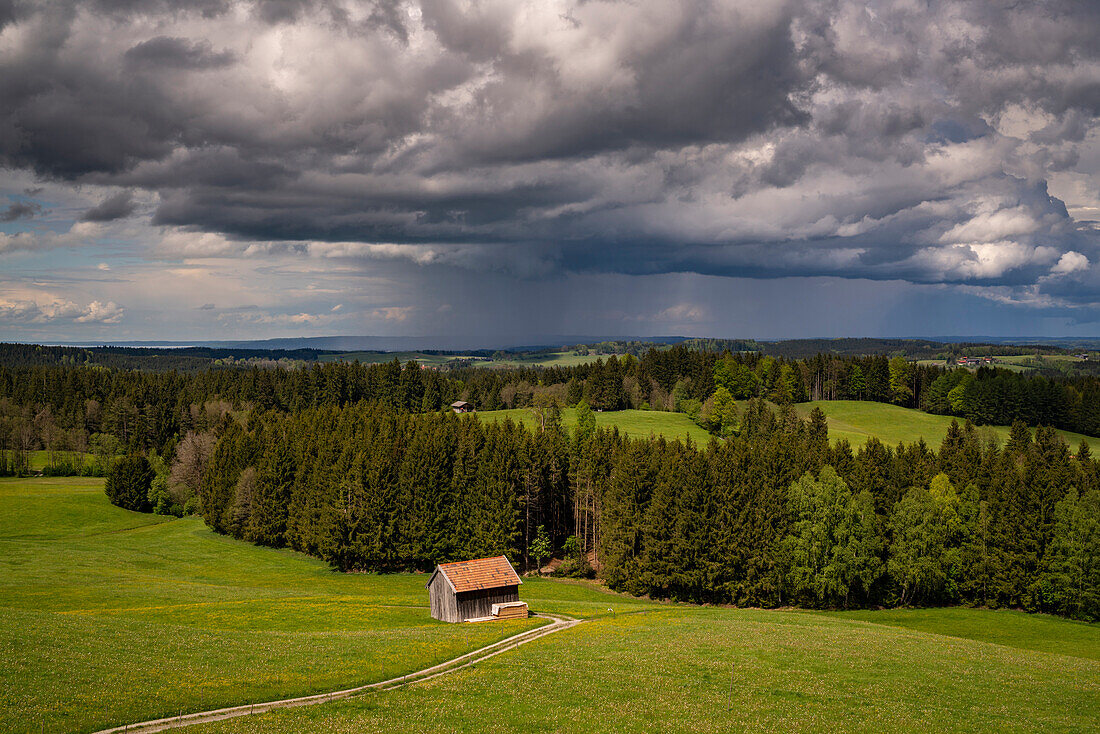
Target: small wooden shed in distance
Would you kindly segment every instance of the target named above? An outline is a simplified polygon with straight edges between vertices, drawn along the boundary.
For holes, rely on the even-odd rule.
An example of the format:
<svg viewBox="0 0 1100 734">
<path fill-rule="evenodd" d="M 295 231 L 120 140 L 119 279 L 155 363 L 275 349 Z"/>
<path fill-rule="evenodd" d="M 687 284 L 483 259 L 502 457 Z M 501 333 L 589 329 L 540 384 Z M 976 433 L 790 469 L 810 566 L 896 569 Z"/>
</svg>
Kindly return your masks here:
<svg viewBox="0 0 1100 734">
<path fill-rule="evenodd" d="M 473 405 L 468 402 L 459 400 L 451 404 L 451 406 L 454 412 L 460 414 L 473 412 L 474 408 Z"/>
<path fill-rule="evenodd" d="M 487 558 L 439 564 L 426 584 L 429 593 L 432 618 L 448 622 L 510 618 L 527 616 L 526 604 L 519 601 L 518 587 L 522 582 L 506 556 Z"/>
</svg>

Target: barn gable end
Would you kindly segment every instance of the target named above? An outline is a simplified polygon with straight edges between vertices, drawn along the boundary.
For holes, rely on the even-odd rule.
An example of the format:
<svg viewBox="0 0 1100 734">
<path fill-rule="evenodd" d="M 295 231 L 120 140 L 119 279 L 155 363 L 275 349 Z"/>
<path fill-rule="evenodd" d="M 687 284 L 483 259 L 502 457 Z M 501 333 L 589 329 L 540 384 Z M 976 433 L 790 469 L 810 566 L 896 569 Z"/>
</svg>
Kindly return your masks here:
<svg viewBox="0 0 1100 734">
<path fill-rule="evenodd" d="M 430 604 L 432 617 L 447 622 L 459 622 L 463 620 L 458 617 L 458 608 L 456 596 L 453 587 L 445 575 L 440 573 L 438 567 L 432 575 L 426 586 L 429 591 Z"/>
<path fill-rule="evenodd" d="M 457 622 L 492 616 L 493 605 L 519 601 L 518 588 L 522 582 L 506 558 L 500 557 L 470 560 L 438 565 L 426 584 L 429 594 L 432 616 L 442 621 Z"/>
</svg>

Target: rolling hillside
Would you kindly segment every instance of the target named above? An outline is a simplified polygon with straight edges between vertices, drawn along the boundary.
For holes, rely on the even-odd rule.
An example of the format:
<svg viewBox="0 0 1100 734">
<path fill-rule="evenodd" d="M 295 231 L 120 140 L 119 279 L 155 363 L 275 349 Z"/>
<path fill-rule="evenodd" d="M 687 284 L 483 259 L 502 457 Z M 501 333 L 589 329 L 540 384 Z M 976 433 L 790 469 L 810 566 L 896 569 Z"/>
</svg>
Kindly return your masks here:
<svg viewBox="0 0 1100 734">
<path fill-rule="evenodd" d="M 968 731 L 1027 727 L 1049 731 L 1087 731 L 1100 715 L 1100 627 L 1045 616 L 961 609 L 866 611 L 835 614 L 704 607 L 648 601 L 611 593 L 589 583 L 526 578 L 520 594 L 534 609 L 587 620 L 575 627 L 444 676 L 393 691 L 371 692 L 353 699 L 196 726 L 192 732 L 529 731 L 727 731 L 733 728 L 818 731 Z M 99 480 L 0 479 L 0 721 L 12 732 L 85 732 L 162 716 L 354 686 L 403 673 L 542 623 L 538 620 L 452 626 L 429 619 L 423 574 L 339 574 L 303 555 L 249 545 L 213 534 L 196 517 L 179 520 L 125 511 L 107 504 Z"/>
<path fill-rule="evenodd" d="M 334 689 L 343 686 L 411 671 L 543 622 L 535 619 L 464 629 L 430 619 L 421 575 L 368 576 L 334 574 L 325 563 L 294 553 L 265 549 L 214 534 L 196 517 L 181 519 L 129 512 L 108 504 L 99 479 L 2 479 L 0 489 L 0 730 L 11 732 L 79 732 L 192 710 Z"/>
<path fill-rule="evenodd" d="M 887 445 L 895 445 L 900 442 L 911 443 L 923 438 L 930 446 L 938 447 L 946 435 L 952 420 L 961 420 L 883 403 L 864 401 L 816 401 L 796 405 L 795 410 L 803 417 L 807 416 L 814 407 L 820 407 L 828 419 L 831 439 L 846 438 L 854 448 L 864 444 L 870 436 L 876 436 Z M 1100 445 L 1100 439 L 1066 431 L 1058 431 L 1072 447 L 1076 447 L 1083 438 L 1092 445 Z M 1003 444 L 1009 433 L 1009 426 L 983 426 L 978 430 L 996 436 Z"/>
<path fill-rule="evenodd" d="M 323 362 L 341 361 L 346 362 L 358 361 L 363 364 L 373 364 L 391 362 L 396 358 L 403 363 L 414 361 L 429 367 L 438 367 L 454 360 L 470 360 L 473 366 L 488 368 L 549 367 L 553 366 L 568 367 L 594 362 L 598 359 L 607 360 L 610 355 L 577 355 L 571 352 L 521 352 L 509 353 L 503 357 L 474 357 L 461 353 L 428 353 L 411 351 L 401 352 L 364 352 L 327 353 L 318 356 L 318 361 Z"/>
<path fill-rule="evenodd" d="M 882 624 L 813 613 L 672 606 L 591 621 L 466 670 L 405 689 L 322 706 L 290 710 L 195 728 L 196 733 L 317 734 L 324 732 L 657 732 L 797 731 L 802 732 L 912 732 L 1035 731 L 1070 732 L 1093 729 L 1100 710 L 1100 632 L 1095 627 L 1054 620 L 1054 629 L 1045 628 L 1046 620 L 1019 614 L 965 610 L 964 634 L 919 631 L 898 626 L 893 618 Z M 1081 641 L 1070 654 L 986 641 L 979 628 L 998 626 L 1008 616 L 1051 641 L 1068 630 Z"/>
<path fill-rule="evenodd" d="M 689 438 L 697 444 L 704 445 L 710 441 L 711 437 L 709 433 L 698 426 L 685 414 L 654 411 L 632 410 L 615 411 L 595 413 L 597 426 L 603 428 L 617 427 L 619 431 L 636 438 L 644 438 L 654 434 L 670 439 L 680 439 Z M 533 428 L 536 422 L 528 409 L 505 410 L 476 412 L 481 421 L 495 421 L 509 418 L 514 422 L 520 423 Z M 576 412 L 574 408 L 565 408 L 562 412 L 562 425 L 571 431 L 576 424 Z"/>
<path fill-rule="evenodd" d="M 820 407 L 827 416 L 832 440 L 845 438 L 856 448 L 864 444 L 872 435 L 889 445 L 895 446 L 900 442 L 911 443 L 923 438 L 929 446 L 938 447 L 946 435 L 952 420 L 961 420 L 878 402 L 862 401 L 815 401 L 794 405 L 796 412 L 803 417 L 807 417 L 814 407 Z M 711 435 L 691 421 L 688 415 L 656 411 L 624 410 L 595 414 L 598 426 L 608 428 L 615 426 L 622 432 L 635 437 L 647 437 L 652 434 L 672 438 L 690 437 L 697 445 L 705 445 L 711 439 Z M 481 420 L 502 420 L 506 417 L 530 427 L 536 424 L 528 409 L 477 412 Z M 1100 447 L 1100 439 L 1060 429 L 1060 433 L 1073 449 L 1083 440 Z M 995 437 L 1002 443 L 1006 440 L 1010 430 L 1008 426 L 981 426 L 978 431 Z M 576 424 L 575 410 L 570 407 L 562 410 L 563 425 L 571 430 Z"/>
</svg>

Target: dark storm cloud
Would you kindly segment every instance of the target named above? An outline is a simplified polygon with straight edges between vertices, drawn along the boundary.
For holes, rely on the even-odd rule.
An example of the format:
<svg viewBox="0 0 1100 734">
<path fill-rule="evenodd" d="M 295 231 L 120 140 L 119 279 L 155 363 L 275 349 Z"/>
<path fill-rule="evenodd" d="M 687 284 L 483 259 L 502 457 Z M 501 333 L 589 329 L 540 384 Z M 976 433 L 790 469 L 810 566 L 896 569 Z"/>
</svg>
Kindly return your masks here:
<svg viewBox="0 0 1100 734">
<path fill-rule="evenodd" d="M 64 47 L 71 37 L 72 12 L 50 8 L 23 21 L 26 35 L 18 49 L 12 49 L 0 76 L 0 161 L 14 168 L 31 168 L 45 176 L 75 179 L 92 172 L 119 172 L 141 160 L 168 155 L 181 128 L 169 115 L 167 101 L 156 86 L 137 80 L 121 80 L 119 70 L 108 73 L 86 60 L 65 52 Z"/>
<path fill-rule="evenodd" d="M 5 208 L 0 209 L 0 222 L 12 222 L 24 219 L 30 219 L 42 213 L 43 209 L 39 204 L 32 202 L 18 201 L 14 201 Z"/>
<path fill-rule="evenodd" d="M 308 0 L 261 0 L 255 3 L 255 9 L 257 16 L 267 23 L 275 23 L 292 22 L 298 18 L 300 13 L 309 5 Z"/>
<path fill-rule="evenodd" d="M 136 68 L 159 67 L 189 69 L 203 69 L 216 68 L 232 64 L 236 58 L 235 54 L 229 51 L 214 52 L 209 43 L 204 41 L 192 42 L 182 38 L 159 36 L 134 46 L 125 52 L 124 57 L 129 64 Z"/>
<path fill-rule="evenodd" d="M 99 204 L 83 213 L 80 217 L 80 221 L 95 222 L 107 222 L 127 217 L 133 214 L 136 208 L 136 204 L 133 200 L 131 191 L 124 190 L 106 198 Z"/>
<path fill-rule="evenodd" d="M 3 29 L 6 25 L 15 21 L 18 16 L 19 4 L 16 0 L 0 0 L 0 29 Z"/>
<path fill-rule="evenodd" d="M 174 189 L 198 192 L 237 192 L 246 197 L 253 192 L 283 188 L 300 173 L 277 160 L 260 159 L 237 148 L 228 146 L 207 146 L 178 154 L 167 160 L 145 162 L 125 172 L 106 176 L 92 175 L 87 178 L 96 182 L 114 182 L 123 185 L 162 191 Z"/>
<path fill-rule="evenodd" d="M 234 5 L 234 0 L 91 0 L 84 4 L 93 12 L 119 18 L 123 20 L 134 17 L 152 17 L 182 12 L 195 13 L 206 19 L 215 18 L 223 14 Z"/>
<path fill-rule="evenodd" d="M 563 75 L 560 60 L 535 50 L 516 53 L 506 27 L 485 11 L 481 14 L 465 14 L 446 0 L 431 0 L 423 4 L 425 24 L 449 51 L 475 62 L 494 62 L 504 79 L 478 89 L 472 117 L 465 120 L 460 132 L 469 149 L 464 164 L 480 161 L 523 161 L 578 157 L 639 146 L 649 149 L 743 139 L 750 134 L 803 119 L 788 97 L 804 80 L 796 67 L 787 14 L 779 11 L 747 32 L 729 20 L 718 22 L 706 3 L 688 4 L 687 12 L 651 43 L 624 48 L 619 62 L 630 77 L 630 85 L 620 90 L 600 84 L 571 86 Z M 555 99 L 538 117 L 523 119 L 524 96 L 549 90 Z"/>
<path fill-rule="evenodd" d="M 1100 174 L 1080 167 L 1100 114 L 1100 6 L 1087 2 L 857 1 L 512 2 L 273 0 L 248 4 L 99 2 L 0 5 L 0 23 L 19 24 L 19 34 L 0 71 L 0 164 L 75 183 L 144 189 L 160 196 L 153 223 L 243 240 L 298 242 L 301 251 L 484 267 L 495 257 L 526 272 L 698 273 L 763 277 L 830 275 L 1034 290 L 1066 302 L 1100 300 L 1092 274 L 1100 263 L 1096 231 L 1078 225 L 1045 185 L 1058 172 Z"/>
</svg>

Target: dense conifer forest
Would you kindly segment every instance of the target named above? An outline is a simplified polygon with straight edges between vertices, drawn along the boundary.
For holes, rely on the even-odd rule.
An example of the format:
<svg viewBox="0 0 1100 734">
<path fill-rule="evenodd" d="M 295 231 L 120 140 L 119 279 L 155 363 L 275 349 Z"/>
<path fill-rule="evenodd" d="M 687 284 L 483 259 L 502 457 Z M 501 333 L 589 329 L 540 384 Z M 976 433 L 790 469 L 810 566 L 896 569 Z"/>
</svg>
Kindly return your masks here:
<svg viewBox="0 0 1100 734">
<path fill-rule="evenodd" d="M 203 479 L 201 512 L 209 525 L 220 532 L 275 547 L 286 546 L 324 558 L 341 570 L 429 569 L 439 561 L 505 553 L 529 568 L 532 540 L 543 530 L 578 574 L 592 564 L 612 589 L 697 602 L 761 605 L 844 606 L 959 603 L 1019 607 L 1089 618 L 1100 616 L 1100 483 L 1100 467 L 1084 446 L 1074 455 L 1051 428 L 1031 432 L 1018 422 L 1005 448 L 982 443 L 972 425 L 954 426 L 938 452 L 922 443 L 891 448 L 873 440 L 855 454 L 845 442 L 830 447 L 824 417 L 819 411 L 803 422 L 787 409 L 775 413 L 757 398 L 748 405 L 739 437 L 701 447 L 659 439 L 633 440 L 583 424 L 571 435 L 553 426 L 535 433 L 507 422 L 483 425 L 470 416 L 398 414 L 377 405 L 311 408 L 296 414 L 256 414 L 246 426 L 227 418 Z"/>
<path fill-rule="evenodd" d="M 28 451 L 49 450 L 54 472 L 102 471 L 112 500 L 129 508 L 175 514 L 198 512 L 216 531 L 274 547 L 290 547 L 323 558 L 341 570 L 429 569 L 436 562 L 503 552 L 528 569 L 535 540 L 548 539 L 566 574 L 597 575 L 615 590 L 700 602 L 827 607 L 956 603 L 1019 607 L 1090 619 L 1100 618 L 1100 468 L 1086 445 L 1068 448 L 1051 427 L 1100 434 L 1100 381 L 1091 375 L 1053 378 L 984 367 L 975 371 L 921 365 L 887 356 L 778 359 L 757 353 L 721 353 L 678 346 L 571 367 L 432 370 L 413 363 L 220 366 L 201 370 L 125 369 L 79 363 L 0 364 L 0 472 L 26 473 Z M 891 447 L 872 439 L 855 453 L 844 441 L 831 446 L 823 413 L 801 421 L 789 405 L 808 399 L 873 399 L 961 417 L 939 448 L 916 444 Z M 590 411 L 629 408 L 685 411 L 716 436 L 706 447 L 655 438 L 637 441 L 595 427 Z M 482 409 L 525 406 L 540 411 L 542 430 L 452 415 L 446 406 L 461 398 Z M 973 424 L 1014 422 L 1005 446 L 983 442 Z M 569 433 L 555 419 L 558 405 L 578 405 L 578 427 Z"/>
<path fill-rule="evenodd" d="M 761 397 L 778 404 L 817 400 L 872 400 L 958 417 L 979 424 L 1007 425 L 1018 419 L 1030 425 L 1048 425 L 1089 435 L 1100 435 L 1100 376 L 1089 373 L 1016 373 L 993 366 L 970 370 L 921 365 L 899 357 L 818 355 L 805 359 L 779 359 L 757 353 L 721 353 L 677 347 L 647 350 L 639 359 L 627 354 L 569 367 L 421 369 L 415 362 L 375 364 L 265 361 L 188 370 L 110 367 L 81 361 L 81 350 L 7 345 L 0 353 L 0 439 L 4 449 L 88 451 L 93 434 L 112 434 L 126 450 L 167 450 L 203 420 L 200 414 L 210 402 L 227 402 L 234 407 L 292 412 L 323 405 L 341 406 L 366 400 L 403 412 L 432 412 L 463 398 L 482 410 L 528 407 L 542 400 L 570 406 L 583 399 L 595 410 L 646 409 L 683 412 L 716 434 L 729 433 L 733 426 L 723 425 L 714 401 Z M 42 349 L 51 355 L 47 364 L 32 357 Z"/>
</svg>

